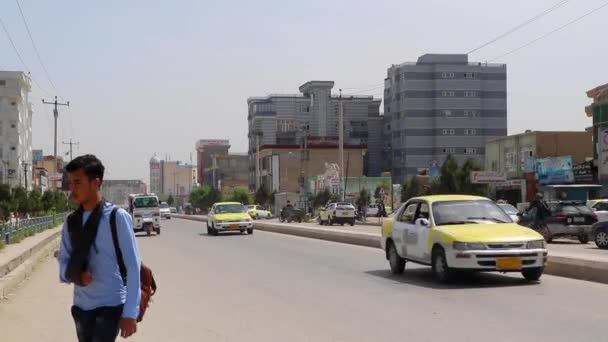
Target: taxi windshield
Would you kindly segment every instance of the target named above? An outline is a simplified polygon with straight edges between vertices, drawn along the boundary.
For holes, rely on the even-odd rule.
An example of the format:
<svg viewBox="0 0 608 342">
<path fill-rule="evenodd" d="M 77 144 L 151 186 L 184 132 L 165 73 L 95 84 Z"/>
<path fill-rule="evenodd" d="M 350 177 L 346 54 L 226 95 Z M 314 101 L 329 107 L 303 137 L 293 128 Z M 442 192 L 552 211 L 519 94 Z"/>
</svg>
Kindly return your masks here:
<svg viewBox="0 0 608 342">
<path fill-rule="evenodd" d="M 464 200 L 460 201 L 445 201 L 433 203 L 432 210 L 434 221 L 436 226 L 447 225 L 453 225 L 473 223 L 481 223 L 481 221 L 489 221 L 497 223 L 512 223 L 511 218 L 499 207 L 494 202 L 487 200 Z"/>
<path fill-rule="evenodd" d="M 224 205 L 218 205 L 215 210 L 217 214 L 240 213 L 243 213 L 247 211 L 245 211 L 245 207 L 241 204 L 226 204 Z"/>
</svg>

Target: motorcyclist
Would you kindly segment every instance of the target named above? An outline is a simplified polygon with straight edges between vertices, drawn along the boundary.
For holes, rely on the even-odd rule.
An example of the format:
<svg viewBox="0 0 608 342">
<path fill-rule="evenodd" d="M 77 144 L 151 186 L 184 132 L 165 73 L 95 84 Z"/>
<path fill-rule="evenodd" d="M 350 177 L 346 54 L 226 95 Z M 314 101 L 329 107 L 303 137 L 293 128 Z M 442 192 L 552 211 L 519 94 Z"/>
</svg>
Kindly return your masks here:
<svg viewBox="0 0 608 342">
<path fill-rule="evenodd" d="M 546 227 L 546 218 L 550 216 L 551 211 L 547 203 L 544 199 L 543 193 L 537 193 L 536 198 L 532 201 L 530 205 L 530 209 L 536 208 L 536 211 L 534 219 L 534 227 L 537 229 L 541 229 L 542 227 Z"/>
</svg>

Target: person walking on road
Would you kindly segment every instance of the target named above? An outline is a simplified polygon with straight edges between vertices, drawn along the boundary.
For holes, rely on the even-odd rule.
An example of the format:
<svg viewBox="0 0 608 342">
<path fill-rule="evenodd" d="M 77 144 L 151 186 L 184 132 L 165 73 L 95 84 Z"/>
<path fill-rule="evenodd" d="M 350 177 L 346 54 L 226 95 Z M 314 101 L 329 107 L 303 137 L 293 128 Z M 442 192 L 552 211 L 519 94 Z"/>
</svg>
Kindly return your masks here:
<svg viewBox="0 0 608 342">
<path fill-rule="evenodd" d="M 74 321 L 79 342 L 114 342 L 119 334 L 125 339 L 137 333 L 137 321 L 141 296 L 140 283 L 140 268 L 141 264 L 130 215 L 124 209 L 117 209 L 102 198 L 101 187 L 105 170 L 101 161 L 92 155 L 84 155 L 73 160 L 65 168 L 69 176 L 69 187 L 74 201 L 78 203 L 79 208 L 68 217 L 62 231 L 60 251 L 58 256 L 60 282 L 74 284 L 74 297 L 71 312 Z M 121 276 L 115 245 L 120 248 L 126 269 L 126 280 Z M 113 236 L 111 228 L 111 217 L 115 219 L 117 234 Z"/>
</svg>

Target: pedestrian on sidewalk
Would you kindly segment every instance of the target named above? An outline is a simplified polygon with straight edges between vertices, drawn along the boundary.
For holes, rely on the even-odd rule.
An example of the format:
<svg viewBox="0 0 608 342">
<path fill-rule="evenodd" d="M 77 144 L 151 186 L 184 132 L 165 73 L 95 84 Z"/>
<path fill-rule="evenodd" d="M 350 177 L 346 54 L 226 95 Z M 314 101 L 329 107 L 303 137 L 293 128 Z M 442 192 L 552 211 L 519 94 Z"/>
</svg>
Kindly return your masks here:
<svg viewBox="0 0 608 342">
<path fill-rule="evenodd" d="M 104 174 L 104 167 L 101 161 L 92 155 L 84 155 L 73 160 L 65 168 L 69 176 L 69 187 L 74 200 L 80 207 L 68 217 L 62 231 L 61 245 L 58 258 L 61 282 L 74 284 L 74 304 L 71 309 L 79 342 L 115 342 L 119 332 L 124 339 L 136 334 L 141 294 L 140 285 L 140 259 L 130 216 L 124 209 L 116 209 L 115 214 L 117 237 L 115 241 L 111 229 L 111 217 L 115 207 L 103 199 L 101 190 Z M 116 253 L 115 244 L 120 248 L 126 269 L 126 280 L 122 278 Z"/>
</svg>

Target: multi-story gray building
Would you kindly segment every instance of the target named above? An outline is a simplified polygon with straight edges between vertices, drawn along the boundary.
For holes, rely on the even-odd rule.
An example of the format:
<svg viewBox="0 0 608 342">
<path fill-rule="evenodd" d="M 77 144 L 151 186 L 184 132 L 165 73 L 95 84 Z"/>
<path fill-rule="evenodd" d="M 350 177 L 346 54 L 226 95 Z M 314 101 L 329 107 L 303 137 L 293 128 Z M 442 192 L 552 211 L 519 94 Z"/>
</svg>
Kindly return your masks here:
<svg viewBox="0 0 608 342">
<path fill-rule="evenodd" d="M 507 136 L 507 95 L 506 86 L 507 72 L 505 64 L 469 63 L 467 54 L 427 54 L 420 57 L 416 63 L 409 62 L 392 66 L 388 69 L 385 81 L 384 103 L 385 115 L 391 118 L 389 126 L 392 149 L 392 170 L 396 183 L 428 169 L 430 164 L 436 162 L 440 165 L 448 154 L 455 156 L 461 163 L 469 158 L 477 160 L 483 166 L 486 141 L 498 137 Z"/>
<path fill-rule="evenodd" d="M 255 189 L 256 179 L 256 146 L 290 146 L 302 144 L 305 137 L 338 137 L 338 117 L 339 95 L 331 93 L 334 81 L 309 81 L 299 87 L 300 94 L 273 94 L 262 97 L 252 97 L 247 100 L 248 106 L 249 140 L 250 187 Z M 381 100 L 370 96 L 353 96 L 345 94 L 343 97 L 344 124 L 344 143 L 352 145 L 367 145 L 370 134 L 370 121 L 382 120 L 379 112 Z M 380 171 L 377 163 L 370 163 L 369 176 L 379 175 Z M 376 150 L 369 150 L 369 160 L 382 160 L 376 154 Z"/>
</svg>

